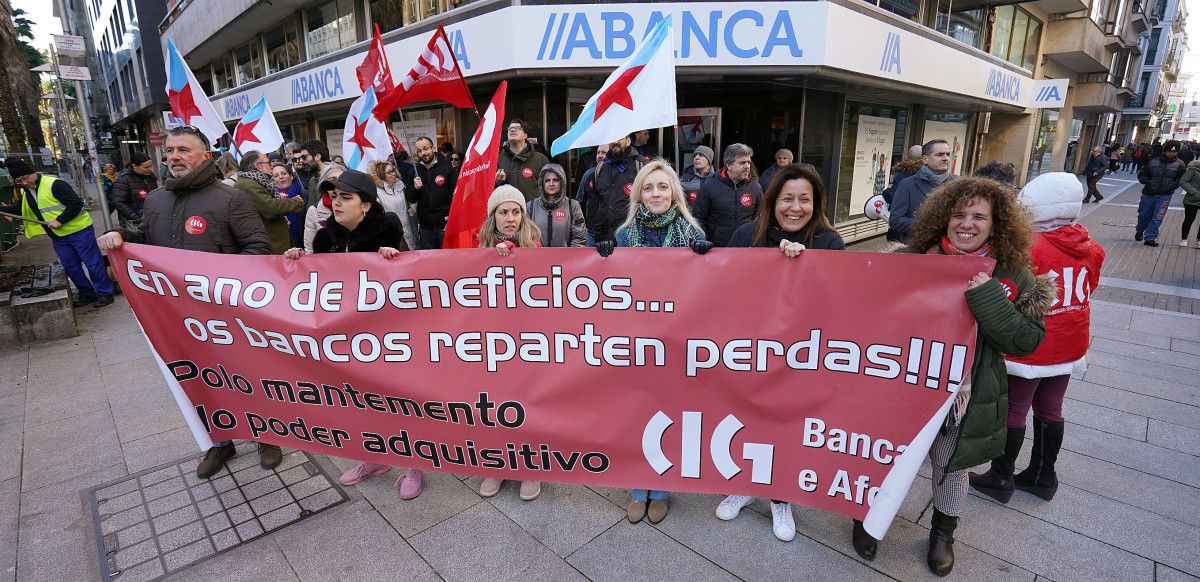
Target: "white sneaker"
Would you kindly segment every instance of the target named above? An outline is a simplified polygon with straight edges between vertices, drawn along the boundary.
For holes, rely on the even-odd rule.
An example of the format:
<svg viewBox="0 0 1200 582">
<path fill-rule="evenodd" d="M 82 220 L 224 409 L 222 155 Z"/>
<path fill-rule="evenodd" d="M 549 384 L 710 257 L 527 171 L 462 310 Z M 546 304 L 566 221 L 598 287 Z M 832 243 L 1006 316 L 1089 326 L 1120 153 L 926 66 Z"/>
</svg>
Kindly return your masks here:
<svg viewBox="0 0 1200 582">
<path fill-rule="evenodd" d="M 728 521 L 732 520 L 738 516 L 742 508 L 754 501 L 755 498 L 751 496 L 733 495 L 727 497 L 720 503 L 716 509 L 716 516 L 720 519 Z"/>
<path fill-rule="evenodd" d="M 1187 248 L 1186 247 L 1188 246 L 1188 242 L 1186 239 L 1182 240 L 1178 243 L 1178 246 Z"/>
<path fill-rule="evenodd" d="M 794 538 L 796 533 L 794 519 L 790 503 L 776 503 L 772 502 L 771 504 L 773 527 L 773 533 L 780 541 L 790 541 Z"/>
</svg>

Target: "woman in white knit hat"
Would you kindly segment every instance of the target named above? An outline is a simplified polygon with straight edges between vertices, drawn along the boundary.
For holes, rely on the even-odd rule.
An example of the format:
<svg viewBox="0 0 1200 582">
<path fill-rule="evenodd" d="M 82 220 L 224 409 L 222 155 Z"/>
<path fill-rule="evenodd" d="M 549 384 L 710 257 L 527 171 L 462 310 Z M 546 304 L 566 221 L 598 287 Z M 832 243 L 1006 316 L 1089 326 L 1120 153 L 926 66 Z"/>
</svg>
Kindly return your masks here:
<svg viewBox="0 0 1200 582">
<path fill-rule="evenodd" d="M 1046 173 L 1029 182 L 1019 194 L 1018 201 L 1032 216 L 1036 238 L 1030 252 L 1035 276 L 1048 275 L 1055 283 L 1058 298 L 1045 315 L 1046 338 L 1039 348 L 1027 357 L 1006 356 L 1009 389 L 1008 430 L 1004 454 L 993 460 L 989 472 L 969 476 L 971 486 L 1003 503 L 1010 499 L 1015 488 L 1028 491 L 1048 501 L 1054 496 L 1058 484 L 1054 466 L 1062 443 L 1064 426 L 1062 404 L 1072 371 L 1083 366 L 1090 339 L 1090 295 L 1098 284 L 1106 250 L 1089 236 L 1086 227 L 1075 223 L 1081 210 L 1084 190 L 1076 176 L 1068 172 Z M 1034 413 L 1034 436 L 1029 468 L 1014 477 L 1015 463 L 1024 440 L 1027 414 L 1032 406 Z"/>
</svg>

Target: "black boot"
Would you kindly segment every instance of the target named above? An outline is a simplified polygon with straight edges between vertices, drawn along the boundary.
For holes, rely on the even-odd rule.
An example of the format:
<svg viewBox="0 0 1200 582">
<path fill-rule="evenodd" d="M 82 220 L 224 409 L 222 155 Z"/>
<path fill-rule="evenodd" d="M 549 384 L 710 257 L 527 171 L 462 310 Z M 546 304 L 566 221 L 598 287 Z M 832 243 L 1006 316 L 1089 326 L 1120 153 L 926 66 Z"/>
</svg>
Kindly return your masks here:
<svg viewBox="0 0 1200 582">
<path fill-rule="evenodd" d="M 993 460 L 989 471 L 981 474 L 970 473 L 969 480 L 972 487 L 1002 503 L 1006 503 L 1011 499 L 1014 489 L 1013 475 L 1015 468 L 1015 463 L 1023 443 L 1025 428 L 1008 428 L 1004 452 L 1002 456 Z"/>
<path fill-rule="evenodd" d="M 935 508 L 932 519 L 928 552 L 927 557 L 927 564 L 931 572 L 939 576 L 946 576 L 951 572 L 954 564 L 953 543 L 953 534 L 958 522 L 958 517 L 945 515 Z"/>
<path fill-rule="evenodd" d="M 1058 485 L 1055 469 L 1055 464 L 1063 441 L 1064 422 L 1044 422 L 1035 420 L 1033 445 L 1029 467 L 1014 477 L 1015 488 L 1032 493 L 1047 501 L 1051 501 L 1056 492 Z"/>
<path fill-rule="evenodd" d="M 866 532 L 862 522 L 858 520 L 854 520 L 853 525 L 852 544 L 857 554 L 864 559 L 869 561 L 874 559 L 877 549 L 877 540 Z"/>
</svg>

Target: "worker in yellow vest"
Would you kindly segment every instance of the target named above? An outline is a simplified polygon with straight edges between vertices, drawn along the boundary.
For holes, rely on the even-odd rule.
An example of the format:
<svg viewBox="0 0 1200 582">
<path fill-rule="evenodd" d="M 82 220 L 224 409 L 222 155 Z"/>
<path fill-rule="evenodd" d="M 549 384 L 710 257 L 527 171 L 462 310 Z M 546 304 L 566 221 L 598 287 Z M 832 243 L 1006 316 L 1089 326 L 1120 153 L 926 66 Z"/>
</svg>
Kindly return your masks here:
<svg viewBox="0 0 1200 582">
<path fill-rule="evenodd" d="M 107 273 L 103 257 L 96 242 L 92 219 L 84 209 L 83 201 L 68 183 L 55 177 L 40 175 L 23 159 L 11 158 L 4 163 L 22 194 L 20 202 L 0 208 L 4 212 L 21 215 L 28 219 L 49 223 L 44 226 L 38 222 L 25 222 L 25 233 L 28 239 L 44 233 L 48 235 L 64 269 L 78 291 L 74 301 L 76 308 L 91 304 L 98 308 L 113 304 L 113 284 Z"/>
</svg>

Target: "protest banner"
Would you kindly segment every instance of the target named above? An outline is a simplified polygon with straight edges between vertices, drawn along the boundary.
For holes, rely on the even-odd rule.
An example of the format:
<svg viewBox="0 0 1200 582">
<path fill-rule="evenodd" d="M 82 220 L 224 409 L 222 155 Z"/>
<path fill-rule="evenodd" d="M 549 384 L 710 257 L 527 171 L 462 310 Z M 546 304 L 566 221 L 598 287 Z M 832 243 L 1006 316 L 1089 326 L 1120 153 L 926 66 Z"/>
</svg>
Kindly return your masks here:
<svg viewBox="0 0 1200 582">
<path fill-rule="evenodd" d="M 122 286 L 202 449 L 215 440 L 248 438 L 323 454 L 456 474 L 741 495 L 787 500 L 863 519 L 876 538 L 886 531 L 972 363 L 976 325 L 963 297 L 970 277 L 993 266 L 985 258 L 813 251 L 790 260 L 773 249 L 717 249 L 701 257 L 686 249 L 618 249 L 609 259 L 581 249 L 519 249 L 503 259 L 492 249 L 408 252 L 389 261 L 375 254 L 305 255 L 295 262 L 279 257 L 217 255 L 129 244 L 110 255 Z"/>
</svg>

